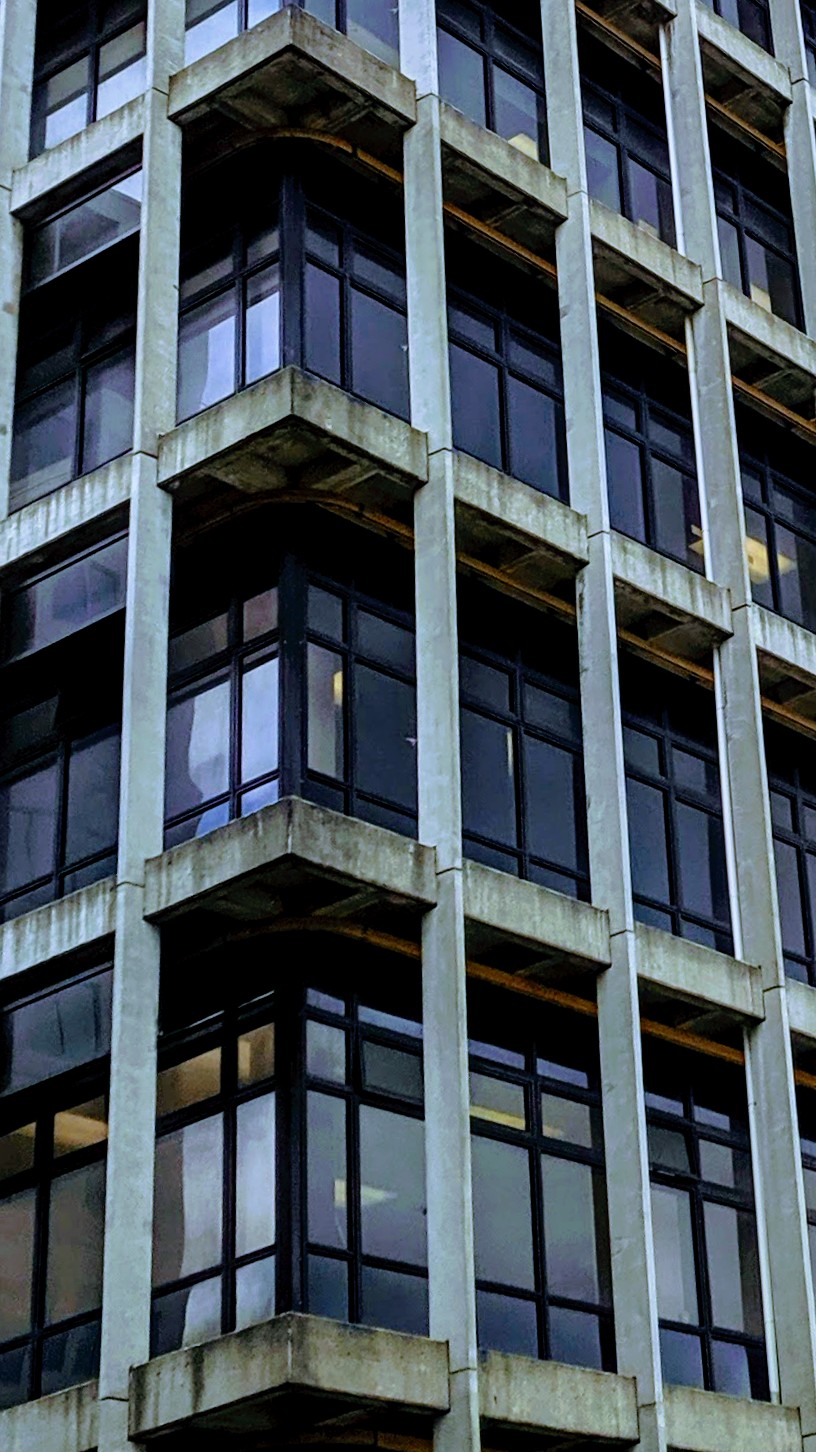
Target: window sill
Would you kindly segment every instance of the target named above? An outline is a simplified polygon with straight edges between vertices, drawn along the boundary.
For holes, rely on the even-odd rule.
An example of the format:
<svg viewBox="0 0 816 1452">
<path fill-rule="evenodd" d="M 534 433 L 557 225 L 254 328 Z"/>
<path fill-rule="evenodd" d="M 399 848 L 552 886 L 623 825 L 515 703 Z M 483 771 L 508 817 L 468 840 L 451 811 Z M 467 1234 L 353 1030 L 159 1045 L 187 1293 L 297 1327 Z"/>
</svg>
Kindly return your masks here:
<svg viewBox="0 0 816 1452">
<path fill-rule="evenodd" d="M 113 937 L 115 926 L 115 878 L 108 877 L 11 920 L 0 928 L 0 981 L 5 982 L 30 968 Z"/>
<path fill-rule="evenodd" d="M 782 1452 L 799 1444 L 801 1436 L 798 1410 L 686 1387 L 666 1386 L 664 1390 L 668 1444 L 688 1452 L 732 1452 L 736 1447 L 742 1452 Z"/>
</svg>

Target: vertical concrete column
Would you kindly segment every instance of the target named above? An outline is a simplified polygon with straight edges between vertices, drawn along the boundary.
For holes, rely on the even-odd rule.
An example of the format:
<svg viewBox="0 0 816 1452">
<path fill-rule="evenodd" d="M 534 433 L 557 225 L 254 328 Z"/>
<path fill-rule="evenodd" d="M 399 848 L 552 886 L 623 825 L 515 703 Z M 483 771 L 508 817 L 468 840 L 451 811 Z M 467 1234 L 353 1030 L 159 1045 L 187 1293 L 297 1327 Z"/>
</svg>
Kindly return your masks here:
<svg viewBox="0 0 816 1452">
<path fill-rule="evenodd" d="M 185 0 L 153 0 L 149 13 L 147 97 L 143 160 L 143 204 L 140 249 L 135 404 L 126 615 L 118 876 L 117 891 L 101 1362 L 99 1452 L 123 1452 L 127 1446 L 128 1368 L 149 1356 L 157 1024 L 160 948 L 159 931 L 143 920 L 144 860 L 162 851 L 169 578 L 172 519 L 171 498 L 157 487 L 157 440 L 175 421 L 178 246 L 181 172 L 181 133 L 166 117 L 168 77 L 182 62 Z"/>
<path fill-rule="evenodd" d="M 578 622 L 592 900 L 610 912 L 613 963 L 598 983 L 599 1027 L 618 1371 L 637 1377 L 641 1447 L 658 1452 L 666 1446 L 660 1361 L 647 1142 L 642 1081 L 636 951 L 632 906 L 619 691 L 616 626 L 590 223 L 586 175 L 575 13 L 573 7 L 541 4 L 552 168 L 567 178 L 568 216 L 556 235 L 571 504 L 587 516 L 590 559 L 578 582 Z"/>
<path fill-rule="evenodd" d="M 4 119 L 0 131 L 0 520 L 8 515 L 10 462 L 14 404 L 18 323 L 24 230 L 11 214 L 11 185 L 14 170 L 25 164 L 28 157 L 30 113 L 36 19 L 36 5 L 30 0 L 6 0 L 0 7 L 0 112 Z"/>
<path fill-rule="evenodd" d="M 419 839 L 436 848 L 438 903 L 423 921 L 422 947 L 430 1334 L 450 1344 L 451 1409 L 435 1426 L 435 1447 L 441 1452 L 477 1452 L 480 1442 L 474 1254 L 473 1248 L 465 947 L 462 866 L 455 532 L 441 160 L 434 0 L 413 0 L 400 6 L 401 65 L 417 85 L 418 122 L 406 135 L 404 159 L 411 402 L 412 423 L 429 437 L 429 481 L 417 491 L 414 510 L 417 653 Z"/>
<path fill-rule="evenodd" d="M 799 0 L 771 0 L 770 9 L 775 54 L 790 70 L 793 99 L 785 118 L 785 140 L 793 217 L 806 332 L 816 339 L 816 259 L 813 240 L 816 235 L 816 138 L 811 110 L 810 90 Z"/>
<path fill-rule="evenodd" d="M 703 490 L 708 574 L 731 593 L 733 636 L 719 649 L 715 663 L 723 788 L 730 817 L 730 877 L 736 953 L 762 969 L 765 1018 L 746 1038 L 748 1090 L 752 1108 L 755 1172 L 771 1384 L 785 1403 L 800 1406 L 805 1441 L 816 1434 L 816 1395 L 813 1294 L 811 1285 L 785 983 L 780 936 L 750 583 L 746 562 L 744 516 L 716 223 L 710 175 L 704 96 L 692 0 L 678 0 L 678 16 L 668 29 L 664 47 L 666 85 L 678 171 L 685 250 L 703 266 L 704 304 L 687 326 L 691 383 Z"/>
</svg>

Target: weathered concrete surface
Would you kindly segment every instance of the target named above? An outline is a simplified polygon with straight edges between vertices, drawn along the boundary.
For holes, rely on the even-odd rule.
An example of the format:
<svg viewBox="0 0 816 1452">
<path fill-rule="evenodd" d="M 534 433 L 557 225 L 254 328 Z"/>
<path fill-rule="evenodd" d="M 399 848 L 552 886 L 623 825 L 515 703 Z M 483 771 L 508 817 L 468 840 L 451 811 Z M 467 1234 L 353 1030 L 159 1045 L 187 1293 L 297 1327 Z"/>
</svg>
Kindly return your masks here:
<svg viewBox="0 0 816 1452">
<path fill-rule="evenodd" d="M 571 959 L 584 960 L 601 968 L 610 963 L 609 920 L 605 911 L 534 883 L 515 878 L 490 867 L 470 861 L 463 864 L 465 920 L 493 928 L 510 939 L 546 946 Z"/>
<path fill-rule="evenodd" d="M 638 1439 L 638 1410 L 634 1379 L 568 1365 L 491 1352 L 480 1363 L 480 1407 L 487 1445 L 493 1445 L 501 1428 L 526 1429 L 540 1433 L 552 1432 L 564 1437 L 586 1438 L 603 1445 L 634 1445 Z"/>
<path fill-rule="evenodd" d="M 72 553 L 81 549 L 82 535 L 97 526 L 102 530 L 105 517 L 117 513 L 117 520 L 110 523 L 125 522 L 125 510 L 130 497 L 134 468 L 138 467 L 132 456 L 123 456 L 27 505 L 0 522 L 0 572 L 37 565 L 46 552 Z M 36 561 L 27 557 L 38 556 Z"/>
<path fill-rule="evenodd" d="M 667 1386 L 665 1392 L 667 1439 L 671 1452 L 794 1452 L 802 1445 L 798 1412 L 792 1409 L 683 1387 Z"/>
<path fill-rule="evenodd" d="M 631 273 L 648 277 L 655 287 L 664 291 L 682 311 L 691 312 L 703 305 L 702 278 L 700 267 L 662 240 L 595 199 L 591 199 L 589 209 L 590 224 L 594 251 L 613 253 L 619 263 Z"/>
<path fill-rule="evenodd" d="M 41 963 L 45 963 L 82 948 L 99 943 L 113 934 L 115 918 L 115 879 L 110 877 L 75 892 L 0 926 L 0 980 L 5 981 Z"/>
<path fill-rule="evenodd" d="M 790 104 L 791 98 L 790 76 L 787 67 L 735 27 L 719 16 L 702 0 L 698 0 L 694 7 L 698 32 L 702 43 L 716 50 L 753 81 L 776 96 L 781 104 Z"/>
<path fill-rule="evenodd" d="M 612 566 L 616 584 L 616 610 L 619 627 L 637 632 L 640 618 L 649 618 L 649 640 L 655 640 L 655 608 L 664 605 L 667 617 L 665 630 L 657 634 L 661 645 L 675 653 L 692 657 L 706 655 L 732 632 L 731 609 L 728 593 L 706 577 L 655 551 L 638 541 L 612 531 Z"/>
<path fill-rule="evenodd" d="M 97 1387 L 95 1382 L 90 1382 L 12 1409 L 0 1412 L 0 1446 L 4 1452 L 91 1452 L 97 1446 Z"/>
<path fill-rule="evenodd" d="M 33 159 L 14 173 L 11 200 L 12 210 L 16 213 L 24 212 L 29 216 L 46 212 L 54 207 L 54 194 L 79 180 L 87 171 L 98 168 L 114 153 L 123 153 L 123 169 L 129 159 L 136 163 L 140 141 L 144 128 L 144 96 L 139 96 Z"/>
<path fill-rule="evenodd" d="M 228 1430 L 264 1431 L 271 1401 L 287 1392 L 301 1392 L 360 1406 L 409 1410 L 433 1416 L 448 1411 L 448 1347 L 428 1339 L 289 1313 L 266 1323 L 188 1349 L 180 1350 L 133 1369 L 130 1380 L 130 1437 L 135 1440 L 153 1440 L 184 1424 Z"/>
<path fill-rule="evenodd" d="M 635 929 L 638 946 L 638 976 L 640 980 L 666 990 L 690 1002 L 724 1010 L 745 1022 L 758 1021 L 764 1016 L 761 973 L 758 968 L 703 946 L 669 935 L 661 930 L 638 923 Z"/>
<path fill-rule="evenodd" d="M 811 986 L 789 978 L 786 987 L 786 992 L 791 1034 L 809 1041 L 816 1042 L 816 992 Z"/>
<path fill-rule="evenodd" d="M 440 127 L 444 174 L 453 199 L 458 200 L 460 170 L 470 178 L 478 177 L 477 185 L 495 193 L 497 203 L 527 212 L 526 218 L 503 219 L 502 232 L 517 239 L 532 241 L 537 232 L 535 212 L 545 214 L 538 219 L 539 225 L 547 219 L 543 234 L 551 236 L 552 223 L 562 221 L 567 215 L 567 189 L 565 179 L 497 134 L 480 127 L 452 106 L 442 101 L 440 105 Z"/>
</svg>

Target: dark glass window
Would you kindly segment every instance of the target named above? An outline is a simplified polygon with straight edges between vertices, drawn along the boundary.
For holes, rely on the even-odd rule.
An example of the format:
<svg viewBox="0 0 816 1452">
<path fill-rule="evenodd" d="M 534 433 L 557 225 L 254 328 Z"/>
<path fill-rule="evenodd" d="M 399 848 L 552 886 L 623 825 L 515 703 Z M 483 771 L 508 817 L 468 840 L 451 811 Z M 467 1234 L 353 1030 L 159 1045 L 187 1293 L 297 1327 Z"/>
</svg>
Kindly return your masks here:
<svg viewBox="0 0 816 1452">
<path fill-rule="evenodd" d="M 701 573 L 705 569 L 694 439 L 687 372 L 678 363 L 626 338 L 618 329 L 601 326 L 600 333 L 608 490 L 611 526 Z"/>
<path fill-rule="evenodd" d="M 627 63 L 606 46 L 583 34 L 580 45 L 587 182 L 590 195 L 674 247 L 675 241 L 673 202 L 664 102 L 661 83 L 648 68 Z"/>
<path fill-rule="evenodd" d="M 800 0 L 802 21 L 806 51 L 806 57 L 808 76 L 812 85 L 816 86 L 816 6 L 809 4 L 807 0 Z"/>
<path fill-rule="evenodd" d="M 271 1318 L 277 1310 L 293 1309 L 420 1334 L 427 1334 L 427 1294 L 422 1051 L 418 1001 L 409 989 L 396 994 L 359 973 L 367 959 L 355 950 L 355 981 L 345 976 L 304 989 L 301 974 L 290 973 L 288 983 L 270 992 L 270 959 L 257 954 L 239 970 L 230 1002 L 189 1028 L 173 1029 L 173 1016 L 189 1017 L 190 1005 L 166 1004 L 159 1062 L 153 1273 L 154 1286 L 153 1355 Z M 314 943 L 337 962 L 343 947 Z"/>
<path fill-rule="evenodd" d="M 728 137 L 713 125 L 710 129 L 711 156 L 723 277 L 764 308 L 797 327 L 802 327 L 802 312 L 794 234 L 787 175 L 772 162 L 764 151 L 754 150 Z"/>
<path fill-rule="evenodd" d="M 614 1371 L 615 1357 L 597 1037 L 595 1024 L 553 1007 L 518 1001 L 512 1016 L 496 997 L 473 993 L 469 1009 L 473 1200 L 479 1343 L 480 1347 Z"/>
<path fill-rule="evenodd" d="M 86 0 L 65 4 L 63 0 L 38 0 L 32 107 L 31 152 L 32 157 L 83 130 L 90 122 L 105 116 L 143 92 L 146 82 L 146 0 Z"/>
<path fill-rule="evenodd" d="M 663 1377 L 668 1383 L 701 1387 L 738 1396 L 767 1400 L 769 1396 L 745 1080 L 743 1069 L 646 1040 L 644 1044 L 644 1074 L 652 1184 L 652 1210 Z"/>
<path fill-rule="evenodd" d="M 2 655 L 18 658 L 0 671 L 0 923 L 115 872 L 118 816 L 123 630 L 120 589 L 125 565 L 125 539 L 86 556 L 9 596 L 3 607 Z"/>
<path fill-rule="evenodd" d="M 768 52 L 773 54 L 769 6 L 766 0 L 704 0 L 715 12 Z"/>
<path fill-rule="evenodd" d="M 548 155 L 540 6 L 527 0 L 512 7 L 512 18 L 502 15 L 498 7 L 475 0 L 437 0 L 439 84 L 441 96 L 479 125 L 493 131 L 530 156 L 547 163 Z"/>
<path fill-rule="evenodd" d="M 254 149 L 250 161 L 209 169 L 190 182 L 183 211 L 179 343 L 178 418 L 183 420 L 288 363 L 303 367 L 387 411 L 407 418 L 409 410 L 406 295 L 402 221 L 392 200 L 349 171 L 347 178 L 324 168 L 314 150 L 296 152 L 308 181 L 303 187 L 295 175 L 272 170 L 267 191 L 259 198 L 257 184 L 258 166 L 275 167 L 275 157 Z M 222 203 L 216 214 L 211 206 L 214 188 Z"/>
<path fill-rule="evenodd" d="M 812 1087 L 806 1088 L 799 1086 L 797 1090 L 797 1103 L 803 1170 L 804 1192 L 807 1220 L 808 1243 L 810 1255 L 811 1273 L 814 1286 L 816 1287 L 816 1096 Z"/>
<path fill-rule="evenodd" d="M 737 416 L 749 570 L 754 600 L 811 630 L 816 630 L 816 496 L 813 489 L 815 449 L 766 420 L 741 409 Z"/>
<path fill-rule="evenodd" d="M 364 548 L 338 524 L 321 538 L 316 525 L 307 537 L 293 526 L 292 539 L 311 540 L 305 551 L 275 556 L 266 545 L 260 549 L 257 524 L 225 543 L 222 538 L 212 554 L 192 549 L 178 569 L 173 599 L 178 629 L 171 634 L 166 779 L 166 839 L 169 846 L 205 832 L 289 794 L 303 795 L 321 804 L 412 835 L 416 831 L 415 688 L 414 636 L 409 558 L 383 549 L 378 567 L 365 569 Z M 225 570 L 215 561 L 234 558 L 236 579 L 229 595 Z M 357 557 L 358 573 L 338 571 L 337 560 Z M 221 579 L 221 594 L 195 583 Z"/>
<path fill-rule="evenodd" d="M 786 971 L 791 976 L 804 982 L 816 983 L 816 779 L 814 742 L 780 726 L 765 722 L 765 740 L 781 932 Z"/>
<path fill-rule="evenodd" d="M 564 412 L 557 301 L 554 293 L 536 278 L 499 262 L 481 249 L 461 248 L 450 240 L 448 248 L 448 314 L 454 446 L 544 492 L 566 500 L 568 493 Z"/>
<path fill-rule="evenodd" d="M 589 879 L 577 654 L 574 634 L 554 619 L 507 602 L 488 591 L 465 587 L 460 590 L 460 677 L 464 848 L 469 857 L 573 896 L 589 898 Z"/>
<path fill-rule="evenodd" d="M 624 655 L 621 660 L 621 693 L 631 862 L 635 917 L 641 921 L 727 953 L 733 950 L 730 916 L 714 697 L 706 689 Z"/>
<path fill-rule="evenodd" d="M 89 1380 L 97 1375 L 104 1229 L 106 1106 L 110 1028 L 110 971 L 96 971 L 58 989 L 18 1001 L 0 1013 L 0 1407 L 6 1407 Z"/>
<path fill-rule="evenodd" d="M 141 174 L 137 172 L 29 232 L 26 240 L 25 285 L 21 305 L 10 497 L 12 508 L 19 508 L 132 448 L 136 305 Z"/>
<path fill-rule="evenodd" d="M 185 63 L 190 64 L 288 5 L 297 5 L 327 24 L 345 33 L 359 45 L 393 66 L 399 65 L 399 39 L 397 0 L 186 0 L 186 30 Z"/>
</svg>

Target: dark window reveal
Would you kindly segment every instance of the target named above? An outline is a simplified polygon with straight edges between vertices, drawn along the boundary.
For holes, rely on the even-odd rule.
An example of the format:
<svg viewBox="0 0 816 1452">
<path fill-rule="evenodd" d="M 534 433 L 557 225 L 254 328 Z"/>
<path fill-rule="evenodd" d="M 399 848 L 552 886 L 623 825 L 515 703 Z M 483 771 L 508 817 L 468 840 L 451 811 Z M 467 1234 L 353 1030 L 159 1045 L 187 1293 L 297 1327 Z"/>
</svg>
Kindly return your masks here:
<svg viewBox="0 0 816 1452">
<path fill-rule="evenodd" d="M 104 1220 L 107 1065 L 110 1034 L 110 971 L 104 970 L 8 1007 L 0 1017 L 0 1320 L 0 1407 L 8 1407 L 94 1378 L 98 1368 Z"/>
<path fill-rule="evenodd" d="M 399 65 L 399 37 L 397 0 L 186 0 L 186 30 L 185 63 L 190 64 L 283 8 L 284 4 L 298 5 L 325 23 L 345 33 L 356 43 L 393 66 Z"/>
<path fill-rule="evenodd" d="M 619 330 L 602 326 L 600 335 L 608 492 L 611 526 L 701 573 L 705 569 L 694 439 L 687 372 L 674 361 L 627 339 Z"/>
<path fill-rule="evenodd" d="M 785 728 L 765 722 L 765 739 L 781 933 L 786 972 L 802 982 L 816 983 L 816 799 L 816 776 L 813 741 Z"/>
<path fill-rule="evenodd" d="M 625 656 L 621 661 L 621 691 L 630 847 L 635 916 L 640 921 L 725 952 L 732 952 L 732 943 L 714 697 L 706 689 Z"/>
<path fill-rule="evenodd" d="M 31 135 L 32 157 L 83 130 L 90 122 L 105 116 L 141 93 L 146 85 L 146 0 L 82 0 L 68 7 L 60 0 L 38 0 Z"/>
<path fill-rule="evenodd" d="M 668 1383 L 701 1387 L 732 1395 L 767 1400 L 769 1395 L 745 1080 L 743 1069 L 646 1041 L 644 1045 L 644 1073 L 652 1185 L 652 1210 L 663 1377 Z"/>
<path fill-rule="evenodd" d="M 761 151 L 755 151 L 729 138 L 718 127 L 710 126 L 711 157 L 723 277 L 764 308 L 797 327 L 803 326 L 796 251 L 787 175 Z"/>
<path fill-rule="evenodd" d="M 806 52 L 807 71 L 811 84 L 816 86 L 816 5 L 811 4 L 806 0 L 801 0 L 801 12 Z"/>
<path fill-rule="evenodd" d="M 670 245 L 675 245 L 674 211 L 664 102 L 661 85 L 650 69 L 625 62 L 606 46 L 582 33 L 580 47 L 588 193 Z"/>
<path fill-rule="evenodd" d="M 753 599 L 811 630 L 816 630 L 816 497 L 813 486 L 816 449 L 796 439 L 790 430 L 784 430 L 743 410 L 737 416 L 746 529 L 746 546 Z"/>
<path fill-rule="evenodd" d="M 768 52 L 773 54 L 769 6 L 766 0 L 704 0 L 716 13 Z"/>
<path fill-rule="evenodd" d="M 597 1035 L 595 1024 L 547 1005 L 544 1009 L 518 997 L 512 1017 L 496 998 L 473 994 L 469 1009 L 473 1192 L 478 1331 L 480 1347 L 610 1370 L 615 1366 Z"/>
<path fill-rule="evenodd" d="M 501 14 L 498 7 L 475 0 L 437 0 L 439 84 L 442 97 L 477 124 L 490 129 L 536 160 L 548 161 L 540 7 L 536 0 L 513 5 L 511 17 Z"/>
<path fill-rule="evenodd" d="M 806 1089 L 800 1086 L 797 1090 L 797 1105 L 803 1168 L 804 1192 L 807 1219 L 808 1237 L 812 1280 L 816 1288 L 816 1096 L 811 1088 Z"/>
</svg>

